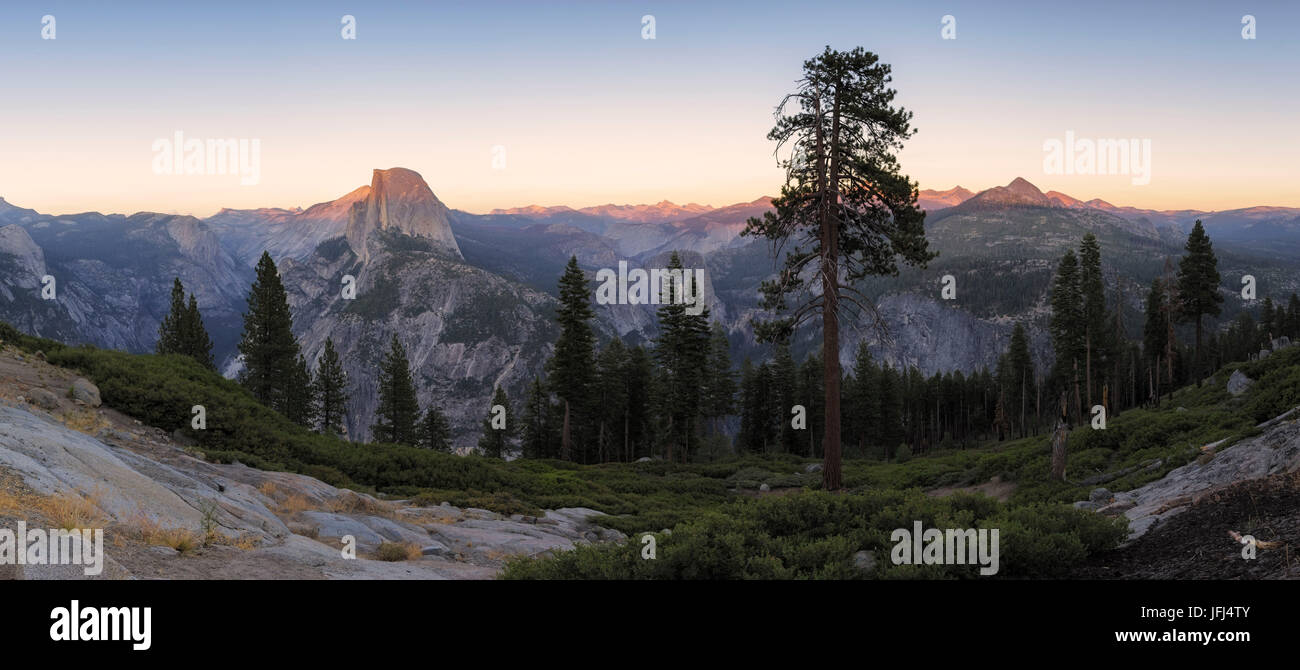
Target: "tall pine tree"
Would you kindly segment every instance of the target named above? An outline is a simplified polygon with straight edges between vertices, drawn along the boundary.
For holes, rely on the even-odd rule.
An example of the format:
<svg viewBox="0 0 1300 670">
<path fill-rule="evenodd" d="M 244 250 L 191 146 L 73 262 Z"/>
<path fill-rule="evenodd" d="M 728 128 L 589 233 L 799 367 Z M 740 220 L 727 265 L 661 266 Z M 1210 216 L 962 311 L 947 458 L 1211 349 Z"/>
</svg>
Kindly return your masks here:
<svg viewBox="0 0 1300 670">
<path fill-rule="evenodd" d="M 381 364 L 378 381 L 379 402 L 376 412 L 376 423 L 371 426 L 372 435 L 375 441 L 399 444 L 414 445 L 417 440 L 416 428 L 419 418 L 419 409 L 412 375 L 406 353 L 396 334 L 393 334 L 389 350 Z"/>
<path fill-rule="evenodd" d="M 269 254 L 264 252 L 256 268 L 256 278 L 248 296 L 248 311 L 245 315 L 243 333 L 239 348 L 243 361 L 243 367 L 238 380 L 257 400 L 284 413 L 288 386 L 291 382 L 299 351 L 299 346 L 292 332 L 292 318 L 285 291 L 275 265 Z"/>
<path fill-rule="evenodd" d="M 430 404 L 426 411 L 417 428 L 417 446 L 426 449 L 447 453 L 451 453 L 453 450 L 450 438 L 449 423 L 436 404 Z"/>
<path fill-rule="evenodd" d="M 786 340 L 802 320 L 819 316 L 822 335 L 825 438 L 824 445 L 823 489 L 832 491 L 841 488 L 841 374 L 839 337 L 841 304 L 869 314 L 876 312 L 869 299 L 853 287 L 856 282 L 871 275 L 897 275 L 897 260 L 922 267 L 937 254 L 928 249 L 916 184 L 902 174 L 895 154 L 913 133 L 910 112 L 893 106 L 895 91 L 889 87 L 892 70 L 875 55 L 860 48 L 845 52 L 827 49 L 804 63 L 803 77 L 778 108 L 776 123 L 768 135 L 786 155 L 778 159 L 787 176 L 779 197 L 772 202 L 774 211 L 748 221 L 744 233 L 771 239 L 774 257 L 785 250 L 780 278 L 763 284 L 764 308 L 787 314 L 755 328 L 763 339 Z M 787 313 L 787 297 L 800 295 L 800 303 Z"/>
<path fill-rule="evenodd" d="M 1180 321 L 1194 323 L 1196 340 L 1194 356 L 1196 382 L 1200 383 L 1203 372 L 1201 362 L 1201 351 L 1203 335 L 1203 317 L 1208 316 L 1218 316 L 1221 312 L 1221 305 L 1224 299 L 1219 291 L 1220 275 L 1217 268 L 1217 259 L 1214 253 L 1211 240 L 1205 232 L 1202 222 L 1197 219 L 1185 245 L 1186 255 L 1179 261 L 1177 284 L 1177 314 Z"/>
<path fill-rule="evenodd" d="M 178 354 L 191 357 L 209 370 L 215 370 L 212 354 L 212 342 L 204 326 L 197 304 L 196 297 L 190 293 L 188 305 L 185 300 L 185 292 L 182 282 L 176 277 L 172 288 L 169 311 L 160 324 L 156 352 L 160 354 Z"/>
<path fill-rule="evenodd" d="M 319 405 L 318 418 L 321 432 L 326 434 L 341 435 L 344 430 L 344 419 L 346 415 L 346 406 L 349 399 L 347 374 L 343 369 L 331 337 L 327 339 L 319 361 L 314 383 L 315 391 Z"/>
<path fill-rule="evenodd" d="M 594 380 L 595 359 L 595 340 L 589 323 L 594 315 L 591 305 L 591 294 L 585 275 L 579 267 L 575 255 L 571 257 L 559 282 L 560 303 L 556 317 L 561 329 L 552 357 L 547 364 L 548 384 L 560 401 L 562 414 L 559 457 L 568 460 L 585 459 L 588 445 L 588 412 Z"/>
<path fill-rule="evenodd" d="M 487 456 L 491 458 L 504 458 L 511 448 L 511 441 L 514 434 L 513 414 L 505 391 L 500 387 L 496 387 L 492 399 L 492 405 L 482 425 L 483 433 L 478 444 L 479 449 Z M 502 411 L 498 411 L 499 406 Z"/>
</svg>

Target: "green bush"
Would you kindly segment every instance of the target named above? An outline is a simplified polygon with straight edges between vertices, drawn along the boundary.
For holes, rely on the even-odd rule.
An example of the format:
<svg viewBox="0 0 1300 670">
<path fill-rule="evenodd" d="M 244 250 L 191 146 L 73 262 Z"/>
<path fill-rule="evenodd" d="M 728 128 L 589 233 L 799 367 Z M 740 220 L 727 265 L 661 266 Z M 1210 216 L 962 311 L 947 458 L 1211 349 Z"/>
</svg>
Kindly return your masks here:
<svg viewBox="0 0 1300 670">
<path fill-rule="evenodd" d="M 1016 509 L 980 495 L 958 495 L 937 499 L 916 491 L 886 490 L 847 495 L 818 492 L 736 501 L 677 525 L 670 534 L 654 534 L 657 556 L 652 560 L 642 558 L 642 533 L 633 533 L 627 543 L 586 546 L 550 558 L 513 558 L 502 575 L 508 579 L 735 579 L 970 578 L 978 575 L 978 565 L 894 565 L 890 560 L 893 529 L 912 529 L 916 520 L 928 528 L 999 528 L 1000 577 L 1050 576 L 1061 574 L 1093 553 L 1113 547 L 1126 535 L 1125 523 L 1061 505 L 1036 505 Z M 875 551 L 877 568 L 868 574 L 854 566 L 854 554 L 863 549 Z"/>
</svg>

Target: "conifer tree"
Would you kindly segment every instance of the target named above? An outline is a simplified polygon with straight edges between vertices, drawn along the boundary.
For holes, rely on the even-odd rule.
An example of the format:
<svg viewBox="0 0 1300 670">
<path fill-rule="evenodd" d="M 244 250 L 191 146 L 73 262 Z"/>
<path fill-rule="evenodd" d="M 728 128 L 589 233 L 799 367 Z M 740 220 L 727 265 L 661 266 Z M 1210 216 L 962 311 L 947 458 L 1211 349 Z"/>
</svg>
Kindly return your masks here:
<svg viewBox="0 0 1300 670">
<path fill-rule="evenodd" d="M 859 344 L 855 355 L 852 390 L 847 396 L 850 421 L 850 432 L 861 449 L 865 449 L 869 441 L 874 439 L 880 428 L 880 388 L 879 371 L 870 353 L 866 340 L 864 338 Z"/>
<path fill-rule="evenodd" d="M 1051 318 L 1049 327 L 1055 354 L 1052 376 L 1057 388 L 1077 390 L 1078 382 L 1077 373 L 1085 355 L 1085 334 L 1086 330 L 1081 293 L 1078 262 L 1073 250 L 1067 250 L 1059 264 L 1050 295 Z M 1076 402 L 1076 416 L 1079 410 Z"/>
<path fill-rule="evenodd" d="M 786 453 L 795 453 L 797 448 L 797 434 L 791 423 L 793 405 L 799 404 L 796 400 L 798 370 L 787 343 L 779 343 L 770 367 L 769 380 L 770 385 L 766 394 L 772 406 L 769 411 L 773 414 L 779 428 L 777 436 L 777 450 Z"/>
<path fill-rule="evenodd" d="M 291 379 L 299 350 L 299 346 L 292 332 L 292 320 L 286 294 L 275 265 L 269 254 L 264 252 L 256 268 L 256 278 L 248 296 L 248 311 L 245 315 L 243 333 L 239 347 L 243 360 L 243 368 L 239 377 L 240 383 L 259 401 L 283 413 L 287 386 Z"/>
<path fill-rule="evenodd" d="M 212 354 L 212 342 L 205 328 L 197 303 L 196 297 L 191 293 L 182 321 L 181 338 L 182 352 L 195 360 L 210 370 L 216 370 Z"/>
<path fill-rule="evenodd" d="M 785 262 L 778 279 L 763 284 L 764 308 L 786 315 L 756 327 L 757 334 L 764 340 L 786 341 L 802 320 L 819 316 L 822 336 L 825 437 L 824 441 L 823 488 L 830 491 L 841 489 L 841 375 L 839 335 L 841 305 L 874 314 L 874 306 L 853 285 L 867 276 L 898 274 L 897 260 L 922 267 L 938 254 L 928 251 L 924 226 L 925 213 L 917 204 L 917 185 L 901 173 L 895 154 L 913 133 L 910 112 L 894 106 L 895 91 L 889 87 L 892 69 L 875 55 L 860 48 L 842 53 L 828 48 L 806 63 L 797 89 L 777 107 L 777 122 L 767 136 L 789 153 L 778 159 L 787 176 L 779 197 L 773 201 L 774 211 L 748 220 L 745 234 L 761 236 L 773 241 L 773 256 Z M 799 295 L 801 302 L 788 311 L 787 298 Z"/>
<path fill-rule="evenodd" d="M 371 426 L 372 435 L 375 441 L 398 444 L 415 445 L 417 437 L 416 425 L 419 419 L 419 409 L 411 371 L 405 350 L 395 334 L 393 334 L 389 350 L 382 361 L 378 378 L 379 403 L 376 412 L 376 423 Z"/>
<path fill-rule="evenodd" d="M 513 413 L 510 407 L 508 398 L 504 390 L 500 387 L 496 387 L 492 399 L 492 405 L 489 409 L 487 416 L 482 423 L 483 433 L 478 444 L 479 449 L 487 456 L 491 458 L 503 458 L 510 451 L 511 441 L 514 434 Z M 496 407 L 500 407 L 504 410 L 503 414 L 497 411 Z"/>
<path fill-rule="evenodd" d="M 1167 349 L 1167 340 L 1169 332 L 1167 296 L 1163 282 L 1157 277 L 1152 282 L 1145 304 L 1145 322 L 1143 332 L 1143 353 L 1151 369 L 1147 383 L 1150 387 L 1149 392 L 1153 399 L 1158 399 L 1160 395 L 1162 361 Z"/>
<path fill-rule="evenodd" d="M 320 431 L 325 434 L 341 435 L 343 431 L 344 419 L 346 415 L 346 406 L 349 399 L 347 374 L 343 369 L 331 337 L 327 339 L 319 361 L 314 383 L 315 391 L 319 404 Z"/>
<path fill-rule="evenodd" d="M 559 282 L 559 305 L 556 317 L 561 329 L 552 357 L 547 364 L 548 384 L 560 401 L 562 408 L 560 458 L 568 460 L 585 457 L 587 448 L 588 405 L 591 397 L 593 381 L 595 340 L 589 322 L 594 316 L 591 304 L 591 295 L 586 278 L 577 263 L 576 256 L 571 257 Z"/>
<path fill-rule="evenodd" d="M 554 458 L 556 454 L 553 448 L 552 424 L 550 414 L 551 404 L 540 377 L 534 377 L 534 381 L 530 386 L 523 409 L 521 420 L 521 446 L 522 456 L 526 458 Z"/>
<path fill-rule="evenodd" d="M 1204 316 L 1218 316 L 1221 312 L 1220 306 L 1224 299 L 1219 291 L 1220 275 L 1217 268 L 1217 261 L 1210 239 L 1205 232 L 1202 222 L 1197 219 L 1185 245 L 1186 255 L 1179 261 L 1177 284 L 1177 314 L 1180 321 L 1194 323 L 1196 343 L 1194 357 L 1196 361 L 1194 374 L 1199 385 L 1202 376 L 1201 351 Z"/>
<path fill-rule="evenodd" d="M 633 460 L 650 454 L 653 422 L 651 417 L 652 409 L 652 390 L 654 374 L 654 365 L 652 355 L 642 346 L 638 345 L 630 350 L 623 375 L 627 388 L 627 407 L 626 438 L 627 460 Z"/>
<path fill-rule="evenodd" d="M 301 426 L 310 428 L 314 426 L 318 416 L 318 405 L 310 371 L 303 356 L 298 355 L 290 371 L 290 375 L 284 391 L 282 412 L 288 419 Z"/>
<path fill-rule="evenodd" d="M 1080 315 L 1082 320 L 1083 336 L 1086 403 L 1091 407 L 1097 398 L 1093 392 L 1101 387 L 1100 378 L 1109 354 L 1109 329 L 1106 323 L 1107 314 L 1099 242 L 1092 232 L 1084 234 L 1080 247 L 1079 262 L 1079 294 L 1082 302 Z"/>
<path fill-rule="evenodd" d="M 704 309 L 697 315 L 687 311 L 692 307 L 677 297 L 685 293 L 674 277 L 684 277 L 686 272 L 678 254 L 673 251 L 668 265 L 669 275 L 661 289 L 661 304 L 657 311 L 659 330 L 653 353 L 659 372 L 658 401 L 661 416 L 666 422 L 667 458 L 685 461 L 689 459 L 699 417 L 702 413 L 704 375 L 709 355 L 709 309 Z M 692 286 L 693 300 L 703 300 L 702 287 Z"/>
<path fill-rule="evenodd" d="M 156 347 L 157 354 L 177 354 L 189 356 L 210 370 L 215 370 L 211 351 L 212 343 L 204 326 L 197 304 L 196 297 L 190 293 L 188 305 L 185 300 L 185 292 L 182 282 L 176 277 L 172 288 L 169 311 L 160 324 L 159 337 Z"/>
<path fill-rule="evenodd" d="M 596 442 L 597 446 L 596 462 L 615 460 L 614 456 L 623 452 L 625 428 L 628 409 L 628 389 L 623 376 L 628 354 L 620 338 L 614 336 L 597 357 L 597 372 L 594 389 L 599 400 L 594 407 L 597 420 Z"/>
<path fill-rule="evenodd" d="M 184 320 L 186 312 L 185 293 L 181 280 L 177 277 L 174 281 L 171 293 L 170 307 L 168 312 L 160 324 L 159 331 L 159 336 L 156 347 L 156 354 L 180 354 L 183 349 L 181 340 Z"/>
<path fill-rule="evenodd" d="M 447 453 L 453 452 L 450 436 L 449 423 L 443 414 L 435 404 L 430 404 L 423 416 L 418 427 L 417 447 Z"/>
<path fill-rule="evenodd" d="M 714 322 L 711 329 L 709 354 L 706 366 L 703 411 L 714 423 L 712 432 L 719 435 L 722 431 L 721 423 L 724 417 L 732 414 L 735 410 L 736 382 L 730 359 L 730 343 L 723 327 L 720 323 Z"/>
<path fill-rule="evenodd" d="M 1296 293 L 1292 293 L 1290 297 L 1287 312 L 1286 325 L 1284 329 L 1285 333 L 1290 339 L 1295 340 L 1300 339 L 1300 298 Z"/>
<path fill-rule="evenodd" d="M 1017 323 L 1013 331 L 1006 357 L 1006 378 L 1000 382 L 1005 392 L 1008 406 L 1004 408 L 1008 419 L 1015 417 L 1010 423 L 1015 426 L 1018 434 L 1022 437 L 1028 434 L 1027 416 L 1035 375 L 1032 359 L 1029 349 L 1027 333 L 1022 323 Z"/>
<path fill-rule="evenodd" d="M 902 386 L 900 376 L 897 370 L 887 365 L 880 369 L 880 409 L 879 414 L 881 418 L 879 431 L 880 441 L 887 450 L 886 457 L 893 457 L 895 449 L 905 437 L 902 421 Z"/>
</svg>

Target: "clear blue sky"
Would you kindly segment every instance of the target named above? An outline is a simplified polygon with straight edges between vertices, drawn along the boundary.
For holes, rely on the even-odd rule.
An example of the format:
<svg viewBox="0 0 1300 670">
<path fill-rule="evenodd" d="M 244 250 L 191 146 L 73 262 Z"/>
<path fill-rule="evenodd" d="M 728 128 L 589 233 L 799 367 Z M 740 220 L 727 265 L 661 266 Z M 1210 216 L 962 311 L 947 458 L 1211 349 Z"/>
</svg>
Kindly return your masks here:
<svg viewBox="0 0 1300 670">
<path fill-rule="evenodd" d="M 1263 204 L 1300 206 L 1297 69 L 1300 57 L 1300 2 L 1045 3 L 1020 2 L 454 2 L 187 3 L 46 2 L 0 5 L 0 197 L 48 212 L 156 210 L 210 214 L 219 207 L 304 206 L 335 197 L 368 181 L 371 168 L 416 168 L 448 205 L 473 211 L 522 205 L 673 201 L 723 205 L 776 192 L 780 181 L 766 136 L 773 106 L 798 77 L 801 63 L 825 47 L 871 49 L 894 67 L 894 83 L 919 132 L 902 154 L 903 168 L 925 188 L 986 188 L 1022 175 L 1044 188 L 1136 206 L 1216 209 Z M 198 138 L 259 138 L 262 174 L 256 186 L 241 186 L 234 177 L 156 175 L 151 144 L 179 130 Z M 1135 187 L 1126 176 L 1044 175 L 1042 143 L 1071 130 L 1083 137 L 1152 139 L 1152 181 Z M 357 40 L 340 39 L 340 17 L 356 16 Z M 1242 15 L 1256 16 L 1258 39 L 1241 39 Z M 940 39 L 942 16 L 957 18 L 957 40 Z M 56 16 L 56 40 L 41 40 L 41 16 Z M 656 40 L 641 39 L 641 16 L 656 18 Z M 506 147 L 506 169 L 492 169 L 493 146 Z"/>
</svg>

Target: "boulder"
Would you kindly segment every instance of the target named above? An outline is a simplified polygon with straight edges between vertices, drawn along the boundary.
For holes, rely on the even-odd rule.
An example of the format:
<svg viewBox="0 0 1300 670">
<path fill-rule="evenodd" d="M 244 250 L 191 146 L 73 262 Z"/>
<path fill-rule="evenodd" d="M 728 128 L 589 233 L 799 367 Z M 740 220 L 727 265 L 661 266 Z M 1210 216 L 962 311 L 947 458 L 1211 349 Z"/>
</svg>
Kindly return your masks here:
<svg viewBox="0 0 1300 670">
<path fill-rule="evenodd" d="M 1234 396 L 1238 396 L 1245 392 L 1253 383 L 1253 380 L 1244 374 L 1239 370 L 1235 370 L 1229 378 L 1227 382 L 1226 389 Z"/>
<path fill-rule="evenodd" d="M 811 463 L 804 466 L 804 473 L 809 473 L 820 472 L 823 468 L 823 464 L 819 463 Z"/>
<path fill-rule="evenodd" d="M 71 392 L 74 399 L 82 402 L 91 407 L 98 407 L 102 404 L 99 390 L 96 385 L 85 379 L 79 377 L 73 381 L 71 388 Z"/>
<path fill-rule="evenodd" d="M 869 572 L 875 569 L 877 562 L 873 551 L 865 550 L 856 553 L 853 558 L 855 567 L 865 572 Z"/>
<path fill-rule="evenodd" d="M 57 396 L 49 390 L 42 388 L 33 388 L 29 390 L 27 398 L 30 403 L 48 411 L 53 411 L 59 407 L 59 400 Z"/>
<path fill-rule="evenodd" d="M 1089 496 L 1089 501 L 1097 503 L 1105 503 L 1110 501 L 1113 496 L 1111 491 L 1103 487 L 1099 487 L 1092 490 Z"/>
</svg>

